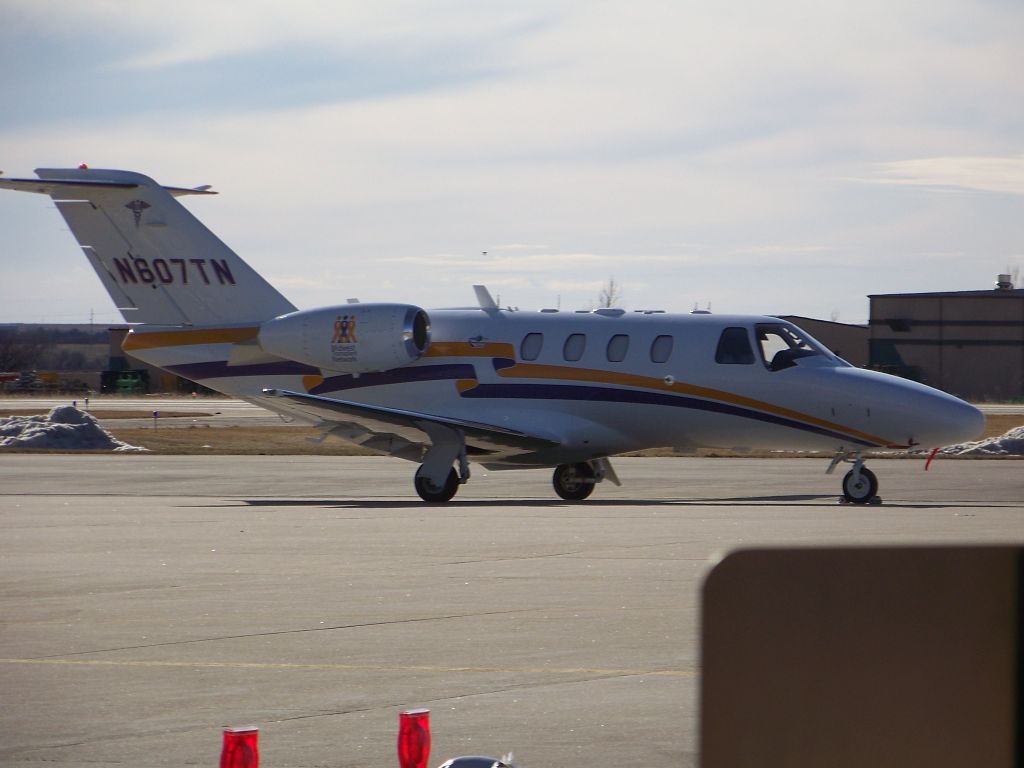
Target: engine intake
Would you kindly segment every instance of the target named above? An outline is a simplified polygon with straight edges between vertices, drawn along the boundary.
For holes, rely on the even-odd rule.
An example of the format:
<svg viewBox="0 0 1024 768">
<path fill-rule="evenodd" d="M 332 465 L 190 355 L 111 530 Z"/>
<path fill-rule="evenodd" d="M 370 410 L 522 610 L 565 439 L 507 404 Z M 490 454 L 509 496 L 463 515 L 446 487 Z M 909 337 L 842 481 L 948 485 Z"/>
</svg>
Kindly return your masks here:
<svg viewBox="0 0 1024 768">
<path fill-rule="evenodd" d="M 367 304 L 340 305 L 290 313 L 267 321 L 261 325 L 257 341 L 263 351 L 276 356 L 301 362 L 326 370 L 347 373 L 379 371 L 403 366 L 418 360 L 430 344 L 430 322 L 427 313 L 419 307 L 403 304 Z"/>
</svg>

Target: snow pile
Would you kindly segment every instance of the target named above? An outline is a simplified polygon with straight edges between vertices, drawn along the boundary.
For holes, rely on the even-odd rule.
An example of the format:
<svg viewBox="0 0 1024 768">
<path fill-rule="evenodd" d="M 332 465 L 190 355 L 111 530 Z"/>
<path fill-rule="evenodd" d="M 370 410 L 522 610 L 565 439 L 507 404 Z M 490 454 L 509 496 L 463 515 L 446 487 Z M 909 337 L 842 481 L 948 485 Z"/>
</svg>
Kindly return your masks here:
<svg viewBox="0 0 1024 768">
<path fill-rule="evenodd" d="M 942 449 L 942 453 L 961 456 L 1024 456 L 1024 425 L 1012 429 L 1000 436 L 988 438 L 983 440 L 949 446 Z"/>
<path fill-rule="evenodd" d="M 0 417 L 0 448 L 25 448 L 67 450 L 90 450 L 143 451 L 148 449 L 129 445 L 118 440 L 101 428 L 94 417 L 71 406 L 56 406 L 45 416 L 20 416 Z"/>
</svg>

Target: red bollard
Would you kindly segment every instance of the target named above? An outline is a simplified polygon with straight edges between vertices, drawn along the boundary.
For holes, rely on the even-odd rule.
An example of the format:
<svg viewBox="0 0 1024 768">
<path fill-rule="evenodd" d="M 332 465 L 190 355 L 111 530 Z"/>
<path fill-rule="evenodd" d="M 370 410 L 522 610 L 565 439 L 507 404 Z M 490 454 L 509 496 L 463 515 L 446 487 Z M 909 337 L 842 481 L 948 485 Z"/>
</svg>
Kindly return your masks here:
<svg viewBox="0 0 1024 768">
<path fill-rule="evenodd" d="M 429 718 L 429 709 L 414 709 L 400 712 L 397 748 L 400 768 L 426 768 L 430 750 L 431 740 Z"/>
<path fill-rule="evenodd" d="M 258 742 L 258 728 L 254 726 L 244 726 L 242 727 L 225 727 L 223 733 L 223 743 L 220 761 L 220 768 L 258 768 L 259 763 Z"/>
</svg>

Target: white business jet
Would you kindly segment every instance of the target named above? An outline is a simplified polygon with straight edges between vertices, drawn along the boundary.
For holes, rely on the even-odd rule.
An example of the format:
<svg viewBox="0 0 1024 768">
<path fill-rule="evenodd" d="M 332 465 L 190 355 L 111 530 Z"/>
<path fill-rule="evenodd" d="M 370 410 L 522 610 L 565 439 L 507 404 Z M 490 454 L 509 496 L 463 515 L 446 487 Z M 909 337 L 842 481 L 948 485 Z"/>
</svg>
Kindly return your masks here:
<svg viewBox="0 0 1024 768">
<path fill-rule="evenodd" d="M 832 453 L 831 473 L 840 462 L 853 464 L 841 483 L 844 497 L 854 503 L 875 501 L 879 483 L 861 455 L 868 449 L 920 451 L 974 438 L 983 430 L 983 416 L 977 409 L 953 396 L 908 380 L 850 366 L 796 326 L 773 317 L 601 310 L 528 312 L 499 308 L 483 286 L 475 286 L 478 307 L 430 310 L 407 304 L 353 303 L 299 311 L 181 205 L 176 196 L 213 193 L 207 188 L 164 187 L 138 172 L 80 169 L 37 169 L 38 179 L 0 179 L 0 187 L 50 195 L 123 317 L 134 325 L 123 349 L 143 361 L 213 389 L 317 425 L 323 434 L 418 463 L 414 489 L 426 502 L 447 502 L 469 478 L 471 460 L 493 470 L 554 467 L 553 488 L 562 499 L 583 500 L 604 480 L 619 483 L 608 456 L 655 447 L 672 447 L 685 454 L 699 448 L 808 450 Z"/>
</svg>

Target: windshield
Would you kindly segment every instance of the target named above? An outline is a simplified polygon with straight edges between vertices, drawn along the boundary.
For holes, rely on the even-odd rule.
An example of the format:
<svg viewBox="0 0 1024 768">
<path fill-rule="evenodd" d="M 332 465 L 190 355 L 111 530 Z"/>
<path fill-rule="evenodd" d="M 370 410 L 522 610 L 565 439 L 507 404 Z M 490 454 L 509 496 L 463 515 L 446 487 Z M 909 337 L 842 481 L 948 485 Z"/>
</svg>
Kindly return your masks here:
<svg viewBox="0 0 1024 768">
<path fill-rule="evenodd" d="M 766 367 L 773 371 L 777 371 L 794 366 L 797 359 L 811 356 L 820 355 L 835 361 L 839 360 L 819 343 L 796 326 L 784 323 L 758 323 L 756 327 L 756 336 L 762 359 Z"/>
</svg>

